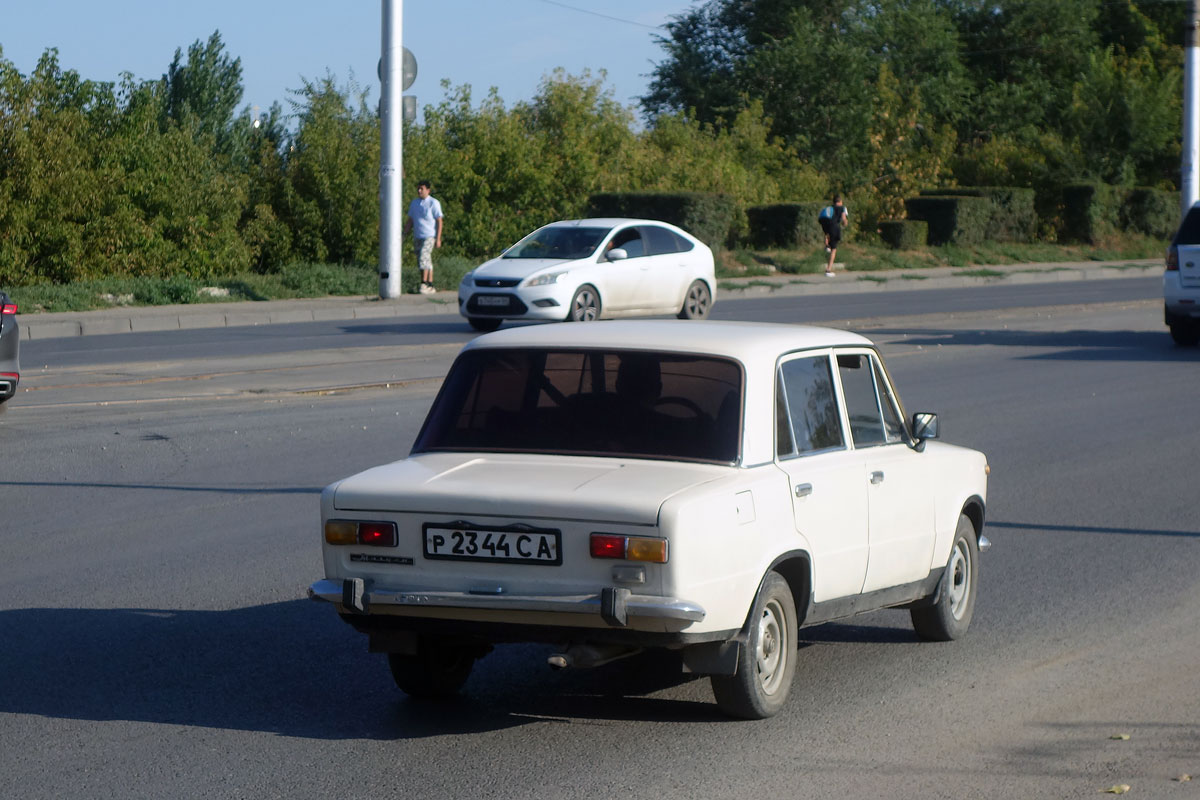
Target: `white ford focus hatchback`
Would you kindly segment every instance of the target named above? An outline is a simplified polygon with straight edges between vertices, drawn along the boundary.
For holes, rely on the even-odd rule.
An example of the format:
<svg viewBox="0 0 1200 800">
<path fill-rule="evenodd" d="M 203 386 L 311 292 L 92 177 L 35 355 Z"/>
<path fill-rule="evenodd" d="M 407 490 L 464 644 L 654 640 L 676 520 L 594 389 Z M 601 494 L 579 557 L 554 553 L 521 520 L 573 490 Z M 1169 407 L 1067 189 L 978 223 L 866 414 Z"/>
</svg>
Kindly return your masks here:
<svg viewBox="0 0 1200 800">
<path fill-rule="evenodd" d="M 539 228 L 505 251 L 465 275 L 458 289 L 459 312 L 479 331 L 494 331 L 505 320 L 587 321 L 608 317 L 672 314 L 688 319 L 705 318 L 715 299 L 716 289 L 713 254 L 707 246 L 680 228 L 661 221 L 605 218 L 562 221 Z"/>
<path fill-rule="evenodd" d="M 652 647 L 678 651 L 685 671 L 710 675 L 716 703 L 731 715 L 756 719 L 776 713 L 788 695 L 797 663 L 797 628 L 883 608 L 906 609 L 919 638 L 950 641 L 966 634 L 976 604 L 988 468 L 983 453 L 937 441 L 936 414 L 906 414 L 878 351 L 862 336 L 833 329 L 749 323 L 651 320 L 564 326 L 523 326 L 479 337 L 465 347 L 451 368 L 408 457 L 327 486 L 321 497 L 324 578 L 311 585 L 310 597 L 328 602 L 387 658 L 397 685 L 413 696 L 457 693 L 474 666 L 497 642 L 552 642 L 551 667 L 593 666 Z"/>
</svg>

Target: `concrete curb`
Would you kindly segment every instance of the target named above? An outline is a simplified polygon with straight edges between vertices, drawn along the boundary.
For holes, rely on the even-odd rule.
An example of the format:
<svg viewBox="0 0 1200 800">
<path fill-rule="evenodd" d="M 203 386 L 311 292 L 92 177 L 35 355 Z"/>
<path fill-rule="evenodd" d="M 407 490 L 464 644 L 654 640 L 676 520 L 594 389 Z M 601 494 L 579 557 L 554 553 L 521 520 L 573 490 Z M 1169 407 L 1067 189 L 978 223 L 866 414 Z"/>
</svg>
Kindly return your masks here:
<svg viewBox="0 0 1200 800">
<path fill-rule="evenodd" d="M 82 312 L 61 312 L 20 315 L 19 323 L 23 340 L 78 336 L 359 319 L 375 319 L 437 314 L 458 314 L 456 293 L 444 291 L 431 295 L 407 295 L 389 300 L 367 297 L 335 297 L 297 300 L 247 301 L 147 307 L 122 307 Z M 1161 270 L 1161 259 L 1102 262 L 1023 264 L 980 267 L 953 267 L 871 272 L 841 271 L 831 278 L 820 275 L 773 275 L 762 277 L 718 279 L 717 299 L 759 296 L 789 296 L 971 287 L 1000 284 L 1051 282 L 1143 277 Z"/>
</svg>

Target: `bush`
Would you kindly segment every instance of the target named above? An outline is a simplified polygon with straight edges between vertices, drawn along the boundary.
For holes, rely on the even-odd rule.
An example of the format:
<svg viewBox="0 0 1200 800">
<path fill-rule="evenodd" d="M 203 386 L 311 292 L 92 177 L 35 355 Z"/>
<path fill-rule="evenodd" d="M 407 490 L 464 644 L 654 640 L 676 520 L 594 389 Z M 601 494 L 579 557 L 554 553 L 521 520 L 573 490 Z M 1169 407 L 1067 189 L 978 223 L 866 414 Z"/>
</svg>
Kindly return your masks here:
<svg viewBox="0 0 1200 800">
<path fill-rule="evenodd" d="M 1122 192 L 1114 187 L 1099 183 L 1065 185 L 1061 191 L 1061 223 L 1058 232 L 1059 240 L 1094 244 L 1117 230 L 1121 204 Z"/>
<path fill-rule="evenodd" d="M 661 220 L 682 228 L 715 250 L 725 247 L 734 231 L 738 215 L 737 203 L 728 195 L 699 193 L 614 193 L 595 193 L 588 198 L 588 217 L 625 217 Z"/>
<path fill-rule="evenodd" d="M 1138 233 L 1164 240 L 1172 237 L 1180 221 L 1180 210 L 1178 194 L 1146 187 L 1139 187 L 1128 190 L 1119 215 L 1121 230 Z"/>
<path fill-rule="evenodd" d="M 883 242 L 894 249 L 901 250 L 911 250 L 919 248 L 927 242 L 929 231 L 929 225 L 925 220 L 881 220 L 878 224 L 879 235 Z"/>
<path fill-rule="evenodd" d="M 923 196 L 904 200 L 909 220 L 922 220 L 928 223 L 927 243 L 936 246 L 947 244 L 969 245 L 984 241 L 992 213 L 992 204 L 986 198 L 969 196 Z"/>
<path fill-rule="evenodd" d="M 829 204 L 819 201 L 756 206 L 746 209 L 749 239 L 753 246 L 760 249 L 771 248 L 801 249 L 821 245 L 823 241 L 823 232 L 817 220 L 820 210 Z"/>
<path fill-rule="evenodd" d="M 1008 241 L 1032 242 L 1037 232 L 1037 212 L 1035 208 L 1035 190 L 1026 188 L 995 186 L 962 187 L 922 190 L 920 196 L 952 196 L 983 197 L 991 203 L 991 211 L 985 235 L 987 240 L 1004 242 Z"/>
</svg>

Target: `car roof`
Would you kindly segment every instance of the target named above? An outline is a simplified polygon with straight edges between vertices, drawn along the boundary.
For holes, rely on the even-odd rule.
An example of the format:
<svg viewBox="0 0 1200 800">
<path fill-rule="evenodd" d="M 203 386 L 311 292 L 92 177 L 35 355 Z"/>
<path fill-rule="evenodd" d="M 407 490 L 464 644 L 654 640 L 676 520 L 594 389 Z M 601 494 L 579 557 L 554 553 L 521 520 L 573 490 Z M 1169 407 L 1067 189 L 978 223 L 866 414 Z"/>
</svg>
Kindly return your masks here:
<svg viewBox="0 0 1200 800">
<path fill-rule="evenodd" d="M 582 323 L 549 323 L 514 327 L 477 337 L 464 348 L 540 348 L 553 349 L 574 348 L 665 351 L 723 356 L 746 362 L 767 358 L 772 361 L 781 354 L 800 350 L 841 346 L 874 346 L 870 340 L 858 334 L 838 329 L 801 325 L 728 321 L 640 320 L 605 320 Z"/>
<path fill-rule="evenodd" d="M 661 220 L 655 220 L 635 218 L 585 218 L 581 219 L 562 220 L 550 223 L 543 227 L 603 227 L 610 228 L 630 224 L 651 224 L 660 225 L 676 229 L 676 226 Z"/>
</svg>

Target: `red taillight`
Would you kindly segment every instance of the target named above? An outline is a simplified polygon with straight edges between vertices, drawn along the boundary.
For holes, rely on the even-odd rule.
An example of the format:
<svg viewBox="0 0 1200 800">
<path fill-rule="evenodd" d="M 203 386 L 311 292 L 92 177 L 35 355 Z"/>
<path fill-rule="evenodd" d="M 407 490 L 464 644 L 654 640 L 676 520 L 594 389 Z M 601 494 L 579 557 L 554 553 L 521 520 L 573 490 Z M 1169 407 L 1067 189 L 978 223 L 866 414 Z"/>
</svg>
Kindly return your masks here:
<svg viewBox="0 0 1200 800">
<path fill-rule="evenodd" d="M 5 303 L 0 306 L 0 314 L 7 315 L 15 315 L 18 310 L 18 305 L 15 303 Z"/>
<path fill-rule="evenodd" d="M 591 556 L 595 558 L 606 558 L 625 559 L 626 537 L 606 534 L 592 534 L 590 538 L 590 548 Z"/>
<path fill-rule="evenodd" d="M 1176 246 L 1173 245 L 1168 247 L 1166 254 L 1166 271 L 1176 271 L 1179 269 L 1178 262 L 1178 251 Z"/>
<path fill-rule="evenodd" d="M 370 522 L 361 522 L 358 526 L 358 541 L 364 545 L 394 547 L 397 543 L 396 526 L 392 523 Z"/>
<path fill-rule="evenodd" d="M 618 559 L 656 563 L 667 563 L 667 540 L 662 538 L 625 536 L 611 534 L 593 533 L 590 537 L 590 552 L 592 557 Z"/>
</svg>

